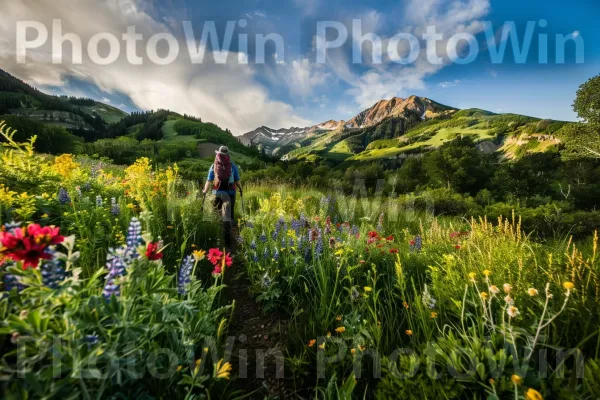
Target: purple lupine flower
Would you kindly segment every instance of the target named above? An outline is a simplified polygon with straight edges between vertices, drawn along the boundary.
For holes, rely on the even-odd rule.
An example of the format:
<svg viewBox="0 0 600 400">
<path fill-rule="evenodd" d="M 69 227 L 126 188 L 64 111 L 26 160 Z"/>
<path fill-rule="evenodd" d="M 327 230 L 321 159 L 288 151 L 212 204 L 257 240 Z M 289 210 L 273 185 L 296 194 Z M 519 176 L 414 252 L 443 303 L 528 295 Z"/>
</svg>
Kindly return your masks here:
<svg viewBox="0 0 600 400">
<path fill-rule="evenodd" d="M 266 242 L 267 238 L 267 237 L 264 231 L 263 231 L 259 238 L 261 242 L 264 242 L 262 243 Z"/>
<path fill-rule="evenodd" d="M 95 334 L 92 334 L 84 336 L 83 341 L 88 346 L 88 350 L 95 346 L 99 342 L 99 338 L 97 334 L 93 333 Z"/>
<path fill-rule="evenodd" d="M 14 229 L 15 229 L 21 226 L 21 222 L 17 222 L 13 221 L 12 222 L 4 224 L 4 226 L 5 230 L 9 232 L 14 233 Z"/>
<path fill-rule="evenodd" d="M 318 233 L 316 248 L 316 253 L 318 256 L 322 255 L 323 251 L 323 236 L 321 231 L 319 228 Z"/>
<path fill-rule="evenodd" d="M 103 199 L 102 198 L 100 195 L 97 195 L 96 198 L 96 206 L 98 207 L 102 207 L 103 203 Z"/>
<path fill-rule="evenodd" d="M 304 259 L 307 264 L 310 262 L 311 258 L 311 247 L 309 246 L 308 245 L 305 249 Z"/>
<path fill-rule="evenodd" d="M 256 244 L 256 240 L 255 242 L 254 238 L 250 244 L 250 248 L 253 250 L 256 250 L 257 245 Z"/>
<path fill-rule="evenodd" d="M 65 268 L 64 261 L 59 259 L 55 256 L 54 251 L 51 250 L 48 252 L 52 254 L 52 259 L 43 262 L 40 268 L 42 279 L 43 284 L 48 287 L 53 289 L 57 289 L 60 283 L 66 279 L 67 275 Z"/>
<path fill-rule="evenodd" d="M 179 294 L 184 295 L 186 292 L 187 287 L 191 282 L 191 277 L 194 264 L 194 260 L 193 256 L 187 256 L 183 261 L 179 271 L 178 278 L 178 290 Z"/>
<path fill-rule="evenodd" d="M 263 253 L 263 257 L 265 260 L 269 258 L 269 251 L 267 247 L 266 246 Z"/>
<path fill-rule="evenodd" d="M 119 215 L 120 211 L 120 207 L 116 200 L 116 198 L 112 197 L 111 200 L 111 204 L 110 211 L 112 215 L 117 216 Z"/>
<path fill-rule="evenodd" d="M 286 244 L 286 239 L 287 238 L 283 237 L 282 236 L 281 243 L 282 248 L 285 248 Z"/>
<path fill-rule="evenodd" d="M 410 252 L 420 252 L 422 248 L 422 239 L 420 235 L 417 235 L 414 239 L 410 241 Z"/>
<path fill-rule="evenodd" d="M 279 259 L 279 251 L 276 247 L 275 250 L 273 254 L 273 259 L 276 261 L 280 260 Z"/>
<path fill-rule="evenodd" d="M 351 229 L 351 231 L 352 235 L 356 236 L 359 232 L 359 227 L 355 225 L 353 225 Z"/>
<path fill-rule="evenodd" d="M 119 281 L 126 273 L 126 265 L 120 257 L 114 257 L 107 261 L 107 268 L 109 272 L 106 277 L 106 281 L 105 286 L 103 291 L 103 295 L 106 299 L 110 299 L 113 295 L 117 298 L 121 294 Z"/>
<path fill-rule="evenodd" d="M 18 293 L 26 287 L 19 281 L 18 277 L 15 276 L 10 274 L 6 274 L 4 277 L 4 288 L 6 292 L 10 292 L 13 288 L 15 288 Z"/>
<path fill-rule="evenodd" d="M 253 260 L 254 262 L 258 262 L 259 260 L 258 256 L 256 252 L 254 252 L 253 255 Z"/>
<path fill-rule="evenodd" d="M 61 187 L 59 190 L 58 195 L 58 199 L 61 204 L 67 204 L 71 203 L 71 199 L 66 189 Z"/>
<path fill-rule="evenodd" d="M 91 176 L 94 180 L 98 175 L 103 166 L 102 162 L 100 162 L 92 166 L 91 171 Z"/>
<path fill-rule="evenodd" d="M 142 235 L 142 227 L 140 222 L 137 218 L 133 217 L 130 222 L 128 229 L 126 241 L 127 247 L 133 249 L 137 248 L 143 242 Z"/>
</svg>

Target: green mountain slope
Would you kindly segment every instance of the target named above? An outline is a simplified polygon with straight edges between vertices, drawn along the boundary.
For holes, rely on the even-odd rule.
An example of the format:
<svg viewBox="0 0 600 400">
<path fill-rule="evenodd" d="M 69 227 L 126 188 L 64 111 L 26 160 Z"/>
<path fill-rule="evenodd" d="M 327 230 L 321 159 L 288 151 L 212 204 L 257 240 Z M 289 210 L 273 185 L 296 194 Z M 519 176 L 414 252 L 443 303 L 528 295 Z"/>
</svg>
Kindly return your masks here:
<svg viewBox="0 0 600 400">
<path fill-rule="evenodd" d="M 536 118 L 513 114 L 497 114 L 477 109 L 450 110 L 428 119 L 416 119 L 410 113 L 385 119 L 376 125 L 361 129 L 353 129 L 345 128 L 325 134 L 317 140 L 300 147 L 283 156 L 287 160 L 325 160 L 333 162 L 370 161 L 400 157 L 405 157 L 409 154 L 421 153 L 438 147 L 459 137 L 470 136 L 483 151 L 490 152 L 497 151 L 502 152 L 504 157 L 511 159 L 517 158 L 526 153 L 546 151 L 561 145 L 562 130 L 571 123 Z"/>
</svg>

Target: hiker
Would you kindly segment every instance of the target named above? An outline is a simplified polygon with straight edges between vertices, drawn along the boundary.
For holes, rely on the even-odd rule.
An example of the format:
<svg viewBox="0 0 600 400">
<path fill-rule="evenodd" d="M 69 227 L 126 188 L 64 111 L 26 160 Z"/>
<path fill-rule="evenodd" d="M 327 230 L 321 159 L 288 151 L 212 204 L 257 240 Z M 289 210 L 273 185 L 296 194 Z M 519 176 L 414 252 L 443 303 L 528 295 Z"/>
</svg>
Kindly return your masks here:
<svg viewBox="0 0 600 400">
<path fill-rule="evenodd" d="M 234 216 L 234 210 L 236 195 L 236 186 L 239 190 L 241 196 L 243 193 L 240 181 L 240 176 L 238 168 L 231 160 L 228 147 L 222 145 L 217 152 L 215 150 L 216 155 L 214 164 L 210 168 L 205 186 L 203 192 L 205 196 L 212 184 L 212 193 L 215 195 L 214 206 L 221 214 L 225 223 L 232 222 L 233 226 L 237 226 Z M 224 213 L 223 207 L 227 204 L 230 210 L 229 215 L 227 215 L 227 208 Z"/>
</svg>

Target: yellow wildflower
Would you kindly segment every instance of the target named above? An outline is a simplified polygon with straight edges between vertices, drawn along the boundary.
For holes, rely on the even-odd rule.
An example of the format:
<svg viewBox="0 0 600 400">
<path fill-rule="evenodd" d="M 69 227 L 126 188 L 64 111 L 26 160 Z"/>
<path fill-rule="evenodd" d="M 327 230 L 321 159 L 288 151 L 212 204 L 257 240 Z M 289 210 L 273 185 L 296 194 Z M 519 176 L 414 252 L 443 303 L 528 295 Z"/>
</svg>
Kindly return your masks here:
<svg viewBox="0 0 600 400">
<path fill-rule="evenodd" d="M 411 336 L 413 335 L 413 331 L 411 330 L 406 330 L 405 333 L 406 335 Z"/>
<path fill-rule="evenodd" d="M 324 342 L 318 346 L 320 349 L 325 349 L 325 342 Z"/>
<path fill-rule="evenodd" d="M 216 367 L 216 378 L 219 379 L 229 379 L 232 368 L 231 364 L 228 362 L 226 362 L 222 364 L 223 360 L 224 359 L 222 359 L 217 362 Z"/>
<path fill-rule="evenodd" d="M 353 356 L 356 352 L 356 349 L 352 348 L 350 351 Z"/>
<path fill-rule="evenodd" d="M 183 368 L 180 364 L 176 369 L 176 372 L 180 372 Z"/>
<path fill-rule="evenodd" d="M 565 282 L 564 281 L 563 286 L 566 290 L 570 290 L 574 289 L 574 284 L 571 282 Z"/>
<path fill-rule="evenodd" d="M 527 292 L 529 295 L 533 297 L 534 296 L 538 295 L 538 293 L 539 293 L 537 289 L 533 288 L 529 288 Z"/>
<path fill-rule="evenodd" d="M 405 309 L 409 309 L 409 304 L 405 301 L 403 301 L 403 305 Z"/>
<path fill-rule="evenodd" d="M 336 318 L 336 321 L 341 321 L 342 320 L 342 316 L 340 315 L 339 314 Z"/>
<path fill-rule="evenodd" d="M 522 383 L 522 378 L 519 376 L 515 374 L 514 373 L 511 377 L 511 380 L 514 384 L 519 385 Z"/>
<path fill-rule="evenodd" d="M 484 292 L 481 292 L 480 295 L 483 300 L 485 300 L 489 297 L 488 293 Z"/>
<path fill-rule="evenodd" d="M 196 361 L 195 359 L 195 365 L 198 366 L 201 364 L 201 359 L 197 359 Z"/>
<path fill-rule="evenodd" d="M 311 339 L 308 344 L 307 346 L 310 348 L 311 348 L 315 345 L 316 341 L 315 339 Z"/>
<path fill-rule="evenodd" d="M 339 333 L 341 333 L 345 332 L 345 327 L 342 326 L 335 329 L 335 331 Z"/>
<path fill-rule="evenodd" d="M 489 277 L 489 274 L 490 276 L 492 272 L 489 270 L 487 269 L 483 271 L 483 275 L 487 277 Z"/>
<path fill-rule="evenodd" d="M 367 286 L 365 286 L 364 289 L 365 292 L 371 292 L 373 289 L 371 287 Z"/>
<path fill-rule="evenodd" d="M 198 262 L 204 259 L 206 254 L 206 252 L 202 250 L 196 250 L 192 253 L 196 262 Z"/>
<path fill-rule="evenodd" d="M 327 332 L 327 338 L 331 338 L 331 332 Z"/>
<path fill-rule="evenodd" d="M 537 391 L 531 388 L 529 388 L 525 394 L 525 396 L 526 400 L 543 400 L 543 398 L 541 394 Z"/>
<path fill-rule="evenodd" d="M 46 213 L 45 213 L 40 217 L 43 219 L 48 219 L 49 217 L 50 216 Z"/>
<path fill-rule="evenodd" d="M 470 272 L 468 275 L 470 279 L 470 280 L 475 281 L 476 274 L 474 272 Z"/>
<path fill-rule="evenodd" d="M 430 317 L 433 319 L 437 318 L 438 314 L 435 312 L 431 312 Z"/>
</svg>

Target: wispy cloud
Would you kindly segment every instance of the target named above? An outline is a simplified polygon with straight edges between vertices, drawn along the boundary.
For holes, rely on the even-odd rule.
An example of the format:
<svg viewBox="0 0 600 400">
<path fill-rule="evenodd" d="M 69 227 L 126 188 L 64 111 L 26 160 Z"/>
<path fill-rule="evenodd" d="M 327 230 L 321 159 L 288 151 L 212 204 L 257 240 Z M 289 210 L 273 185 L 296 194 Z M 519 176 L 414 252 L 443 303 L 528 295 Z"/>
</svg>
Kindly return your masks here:
<svg viewBox="0 0 600 400">
<path fill-rule="evenodd" d="M 454 87 L 458 85 L 463 82 L 462 81 L 457 79 L 452 81 L 447 81 L 439 83 L 439 86 L 444 89 L 447 88 Z"/>
</svg>

